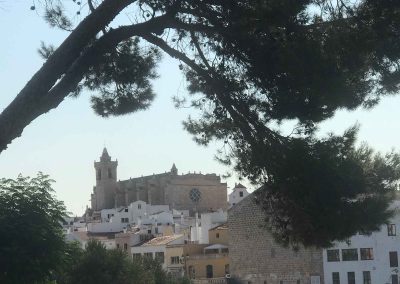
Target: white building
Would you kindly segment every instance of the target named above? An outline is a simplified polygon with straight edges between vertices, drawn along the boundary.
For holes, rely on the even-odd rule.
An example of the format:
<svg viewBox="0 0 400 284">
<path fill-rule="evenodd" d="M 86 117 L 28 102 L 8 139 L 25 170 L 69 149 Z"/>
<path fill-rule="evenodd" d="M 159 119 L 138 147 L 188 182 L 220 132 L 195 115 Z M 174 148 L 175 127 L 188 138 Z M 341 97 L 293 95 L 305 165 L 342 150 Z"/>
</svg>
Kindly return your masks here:
<svg viewBox="0 0 400 284">
<path fill-rule="evenodd" d="M 127 228 L 127 223 L 122 223 L 118 220 L 114 220 L 116 221 L 104 222 L 92 222 L 87 224 L 87 231 L 91 233 L 115 233 L 122 232 L 123 230 Z"/>
<path fill-rule="evenodd" d="M 396 201 L 393 205 L 395 207 L 396 213 L 394 217 L 389 224 L 382 226 L 381 230 L 370 235 L 357 235 L 350 238 L 348 242 L 337 242 L 333 248 L 323 250 L 324 284 L 368 284 L 374 283 L 379 284 L 399 284 L 400 270 L 398 256 L 400 249 L 400 231 L 395 230 L 400 228 L 400 201 Z"/>
<path fill-rule="evenodd" d="M 71 231 L 65 235 L 66 241 L 71 242 L 79 242 L 82 248 L 85 249 L 87 244 L 90 240 L 96 240 L 98 241 L 105 246 L 106 249 L 115 249 L 116 247 L 114 236 L 110 234 L 92 234 L 88 232 L 84 231 Z"/>
<path fill-rule="evenodd" d="M 112 209 L 104 209 L 100 211 L 101 222 L 92 222 L 87 224 L 87 231 L 94 233 L 116 233 L 121 232 L 130 226 L 150 225 L 158 226 L 165 225 L 173 225 L 173 216 L 168 205 L 150 205 L 143 201 L 135 201 L 127 207 L 123 207 Z"/>
<path fill-rule="evenodd" d="M 200 244 L 209 244 L 209 233 L 208 235 L 209 230 L 227 222 L 227 212 L 221 209 L 215 212 L 201 214 L 200 219 L 196 216 L 195 223 L 191 229 L 191 241 L 196 242 Z"/>
<path fill-rule="evenodd" d="M 246 187 L 239 183 L 240 184 L 235 184 L 235 186 L 233 189 L 232 193 L 229 194 L 228 199 L 229 207 L 231 207 L 235 205 L 241 201 L 249 195 L 249 192 L 248 192 Z"/>
<path fill-rule="evenodd" d="M 85 220 L 81 217 L 64 217 L 64 221 L 62 222 L 63 230 L 64 228 L 67 233 L 70 229 L 70 231 L 86 231 L 86 224 Z"/>
</svg>

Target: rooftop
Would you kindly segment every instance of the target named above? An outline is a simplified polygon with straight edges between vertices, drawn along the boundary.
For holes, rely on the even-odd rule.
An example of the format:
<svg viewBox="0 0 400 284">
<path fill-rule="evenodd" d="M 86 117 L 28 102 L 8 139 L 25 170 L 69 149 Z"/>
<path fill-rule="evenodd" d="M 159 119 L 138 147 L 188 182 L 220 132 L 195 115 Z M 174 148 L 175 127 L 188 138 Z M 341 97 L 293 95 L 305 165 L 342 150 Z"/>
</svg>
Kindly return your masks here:
<svg viewBox="0 0 400 284">
<path fill-rule="evenodd" d="M 217 226 L 210 229 L 208 230 L 228 230 L 229 228 L 227 223 L 223 223 L 223 224 Z"/>
<path fill-rule="evenodd" d="M 183 237 L 183 234 L 177 234 L 175 235 L 167 236 L 157 237 L 150 240 L 142 245 L 143 246 L 150 246 L 165 245 L 173 241 Z"/>
<path fill-rule="evenodd" d="M 209 246 L 203 249 L 207 250 L 222 249 L 228 248 L 228 246 L 220 244 L 214 244 Z"/>
<path fill-rule="evenodd" d="M 242 188 L 246 189 L 246 187 L 240 183 L 237 184 L 236 183 L 234 188 Z"/>
</svg>

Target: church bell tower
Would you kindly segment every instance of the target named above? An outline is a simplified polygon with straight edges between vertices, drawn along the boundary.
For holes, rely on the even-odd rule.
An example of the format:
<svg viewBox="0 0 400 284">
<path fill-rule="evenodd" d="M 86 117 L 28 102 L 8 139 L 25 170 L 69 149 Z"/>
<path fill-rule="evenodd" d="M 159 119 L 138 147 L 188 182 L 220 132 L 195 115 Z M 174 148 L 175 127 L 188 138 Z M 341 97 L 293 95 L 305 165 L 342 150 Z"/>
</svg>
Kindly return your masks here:
<svg viewBox="0 0 400 284">
<path fill-rule="evenodd" d="M 97 211 L 99 210 L 113 208 L 115 205 L 115 195 L 117 188 L 117 172 L 118 160 L 112 161 L 110 156 L 108 153 L 106 148 L 104 148 L 99 162 L 94 161 L 94 165 L 96 176 L 96 185 L 93 191 L 91 203 L 92 203 L 92 208 Z"/>
</svg>

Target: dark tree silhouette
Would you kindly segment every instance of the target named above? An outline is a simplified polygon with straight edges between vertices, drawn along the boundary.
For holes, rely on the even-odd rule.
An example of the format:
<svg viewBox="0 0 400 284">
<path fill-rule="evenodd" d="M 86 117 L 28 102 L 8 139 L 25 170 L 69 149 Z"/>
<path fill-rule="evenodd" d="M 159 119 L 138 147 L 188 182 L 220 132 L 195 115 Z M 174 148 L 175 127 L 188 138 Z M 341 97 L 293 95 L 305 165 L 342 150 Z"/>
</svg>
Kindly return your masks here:
<svg viewBox="0 0 400 284">
<path fill-rule="evenodd" d="M 376 154 L 366 146 L 355 148 L 356 128 L 351 128 L 343 135 L 331 135 L 325 138 L 317 138 L 314 134 L 319 122 L 331 117 L 339 109 L 354 109 L 361 106 L 369 108 L 377 104 L 383 95 L 397 94 L 400 84 L 399 60 L 400 56 L 400 2 L 396 0 L 329 1 L 325 0 L 222 1 L 218 0 L 184 1 L 168 0 L 129 0 L 77 1 L 78 13 L 89 13 L 76 27 L 68 17 L 60 0 L 46 0 L 44 6 L 46 19 L 52 25 L 72 32 L 58 48 L 42 46 L 41 53 L 47 60 L 0 116 L 0 150 L 4 150 L 13 139 L 21 135 L 23 130 L 32 120 L 56 107 L 69 95 L 79 95 L 80 89 L 87 88 L 95 93 L 91 100 L 95 112 L 103 116 L 120 115 L 146 108 L 154 96 L 149 80 L 156 76 L 155 68 L 161 51 L 181 62 L 180 66 L 189 83 L 189 90 L 193 96 L 191 105 L 201 111 L 202 116 L 196 120 L 189 118 L 184 125 L 198 143 L 206 144 L 215 139 L 226 141 L 227 152 L 219 156 L 220 160 L 230 165 L 241 174 L 262 187 L 257 194 L 257 199 L 266 211 L 267 224 L 281 243 L 326 246 L 336 239 L 342 240 L 355 233 L 375 230 L 391 216 L 388 205 L 399 177 L 399 156 L 393 152 L 384 156 Z M 289 136 L 281 135 L 273 126 L 288 119 L 297 120 L 296 132 Z M 129 11 L 135 22 L 113 27 L 113 19 L 123 11 Z"/>
<path fill-rule="evenodd" d="M 45 175 L 39 173 L 37 177 L 33 178 L 19 176 L 16 180 L 8 179 L 0 179 L 0 232 L 2 241 L 0 245 L 0 283 L 43 283 L 52 278 L 52 273 L 62 266 L 64 259 L 63 255 L 68 250 L 64 238 L 61 223 L 66 215 L 64 204 L 53 197 L 52 181 Z"/>
</svg>

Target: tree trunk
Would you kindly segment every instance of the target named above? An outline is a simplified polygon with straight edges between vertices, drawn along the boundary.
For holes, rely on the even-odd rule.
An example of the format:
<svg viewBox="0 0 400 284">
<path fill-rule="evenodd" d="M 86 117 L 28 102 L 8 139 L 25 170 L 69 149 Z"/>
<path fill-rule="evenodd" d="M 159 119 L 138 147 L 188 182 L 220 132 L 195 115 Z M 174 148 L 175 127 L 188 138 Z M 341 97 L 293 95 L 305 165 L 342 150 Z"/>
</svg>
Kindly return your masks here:
<svg viewBox="0 0 400 284">
<path fill-rule="evenodd" d="M 105 0 L 97 9 L 84 19 L 68 37 L 64 41 L 36 73 L 4 111 L 0 115 L 0 153 L 5 150 L 12 140 L 20 136 L 24 128 L 40 115 L 56 107 L 64 98 L 60 98 L 58 103 L 52 103 L 46 96 L 51 89 L 56 83 L 65 73 L 84 50 L 102 29 L 106 26 L 126 7 L 135 0 Z"/>
</svg>

